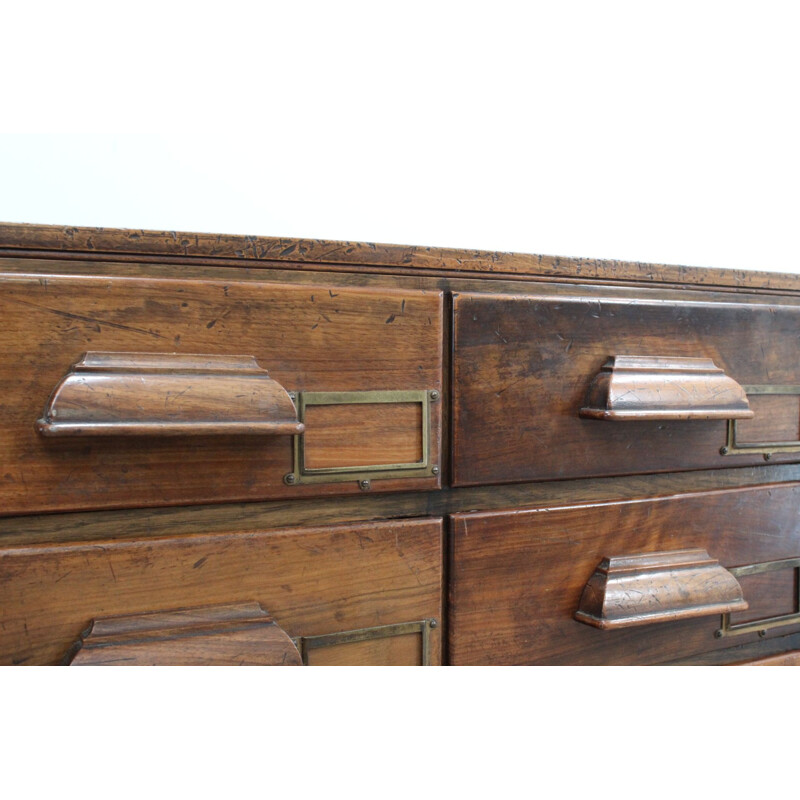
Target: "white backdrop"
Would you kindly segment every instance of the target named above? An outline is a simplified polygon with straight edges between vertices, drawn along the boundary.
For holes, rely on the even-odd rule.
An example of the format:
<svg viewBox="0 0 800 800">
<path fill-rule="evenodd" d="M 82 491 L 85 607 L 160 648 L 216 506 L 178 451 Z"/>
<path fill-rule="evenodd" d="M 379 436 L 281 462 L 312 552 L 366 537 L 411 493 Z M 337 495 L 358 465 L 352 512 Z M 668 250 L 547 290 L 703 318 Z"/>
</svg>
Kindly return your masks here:
<svg viewBox="0 0 800 800">
<path fill-rule="evenodd" d="M 786 271 L 800 270 L 797 246 L 800 120 L 797 111 L 800 52 L 792 3 L 621 3 L 285 3 L 192 5 L 143 2 L 129 8 L 81 3 L 5 12 L 6 30 L 31 33 L 3 37 L 3 136 L 0 140 L 0 220 L 358 240 Z"/>
</svg>

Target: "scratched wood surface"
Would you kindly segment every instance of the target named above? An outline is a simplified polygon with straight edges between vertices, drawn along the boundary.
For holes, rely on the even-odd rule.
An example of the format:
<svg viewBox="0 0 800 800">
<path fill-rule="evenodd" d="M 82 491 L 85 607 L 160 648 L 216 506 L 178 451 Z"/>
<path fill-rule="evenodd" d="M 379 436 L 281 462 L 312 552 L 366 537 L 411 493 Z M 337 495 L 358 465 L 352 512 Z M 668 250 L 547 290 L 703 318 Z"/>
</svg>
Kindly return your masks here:
<svg viewBox="0 0 800 800">
<path fill-rule="evenodd" d="M 290 396 L 252 357 L 168 354 L 103 353 L 89 352 L 74 364 L 52 395 L 42 416 L 36 423 L 37 432 L 45 436 L 182 436 L 218 434 L 263 435 L 298 434 L 304 431 Z"/>
<path fill-rule="evenodd" d="M 165 505 L 359 492 L 357 482 L 287 487 L 282 479 L 292 468 L 291 436 L 127 437 L 45 439 L 33 429 L 51 393 L 70 367 L 85 351 L 250 355 L 285 389 L 321 391 L 442 389 L 442 298 L 439 292 L 356 289 L 250 283 L 0 274 L 0 304 L 3 346 L 0 356 L 0 412 L 4 425 L 0 445 L 0 506 L 5 514 L 50 510 Z M 372 491 L 436 487 L 438 478 L 373 480 Z M 441 403 L 433 403 L 431 455 L 435 464 L 440 450 Z M 379 438 L 384 422 L 372 416 L 364 422 Z"/>
<path fill-rule="evenodd" d="M 625 554 L 603 558 L 585 585 L 575 617 L 578 621 L 606 630 L 655 624 L 661 622 L 731 613 L 748 609 L 741 586 L 730 572 L 701 548 L 685 548 L 666 551 Z"/>
<path fill-rule="evenodd" d="M 722 456 L 719 449 L 727 442 L 725 420 L 610 421 L 580 418 L 579 414 L 595 376 L 611 355 L 709 358 L 738 384 L 800 384 L 800 367 L 795 356 L 800 326 L 800 306 L 774 306 L 768 302 L 752 304 L 609 299 L 577 294 L 560 298 L 466 293 L 454 298 L 453 409 L 453 484 L 463 485 L 734 466 L 763 462 L 763 454 Z M 796 421 L 793 411 L 788 420 L 775 419 L 776 407 L 754 406 L 760 433 L 767 426 L 760 418 L 774 419 L 776 436 Z M 799 460 L 800 453 L 773 455 L 775 461 Z M 689 403 L 695 398 L 690 384 L 684 387 Z"/>
<path fill-rule="evenodd" d="M 500 276 L 563 278 L 604 281 L 628 281 L 800 291 L 800 277 L 772 272 L 701 268 L 609 260 L 461 249 L 307 239 L 82 227 L 63 225 L 36 225 L 0 223 L 0 250 L 7 248 L 10 252 L 41 251 L 127 254 L 139 258 L 146 256 L 179 257 L 218 262 L 227 259 L 246 262 L 255 266 L 293 262 L 299 268 L 308 263 L 353 268 L 369 271 L 383 267 L 414 272 L 472 273 L 487 277 Z"/>
<path fill-rule="evenodd" d="M 552 580 L 567 573 L 576 542 L 684 543 L 666 524 L 704 533 L 717 546 L 730 534 L 729 516 L 737 519 L 729 544 L 740 554 L 746 545 L 775 553 L 787 536 L 794 542 L 796 488 L 746 490 L 740 502 L 716 503 L 723 514 L 712 514 L 709 490 L 800 479 L 797 465 L 729 458 L 701 463 L 714 468 L 692 472 L 696 443 L 674 445 L 672 467 L 652 456 L 669 474 L 633 474 L 644 467 L 635 458 L 630 473 L 581 471 L 601 458 L 594 449 L 578 453 L 576 480 L 544 482 L 531 465 L 557 456 L 559 416 L 549 418 L 554 448 L 528 444 L 519 464 L 500 453 L 494 463 L 459 461 L 458 469 L 488 469 L 482 482 L 440 492 L 438 479 L 375 482 L 369 494 L 350 484 L 287 487 L 280 481 L 291 465 L 289 442 L 250 450 L 245 442 L 214 443 L 202 437 L 179 453 L 151 439 L 146 448 L 113 441 L 112 449 L 30 450 L 32 426 L 52 389 L 81 349 L 138 351 L 252 355 L 290 390 L 442 388 L 444 401 L 434 405 L 434 458 L 440 457 L 446 481 L 449 477 L 449 411 L 450 333 L 440 314 L 449 292 L 548 298 L 554 305 L 579 293 L 601 304 L 728 308 L 774 309 L 775 327 L 758 322 L 771 374 L 792 371 L 795 307 L 800 289 L 799 276 L 461 250 L 258 237 L 0 224 L 0 256 L 7 274 L 1 282 L 0 406 L 8 431 L 0 439 L 0 566 L 4 623 L 7 587 L 16 604 L 10 623 L 17 636 L 14 660 L 36 661 L 17 647 L 27 634 L 21 619 L 32 619 L 36 651 L 58 661 L 91 617 L 212 603 L 264 601 L 271 614 L 282 601 L 312 633 L 350 627 L 438 616 L 442 601 L 429 578 L 441 565 L 441 524 L 437 519 L 396 537 L 401 523 L 378 521 L 452 513 L 473 519 L 472 509 L 553 508 L 563 524 L 559 531 L 546 527 L 541 548 L 553 553 Z M 529 539 L 513 525 L 470 538 L 473 548 L 486 548 L 468 581 L 454 569 L 454 585 L 483 603 L 477 627 L 506 629 L 505 590 L 525 580 Z M 322 414 L 315 441 L 317 464 L 334 465 L 338 454 L 351 463 L 373 459 L 382 451 L 404 457 L 418 452 L 415 417 L 400 409 L 390 420 L 376 413 L 363 425 L 348 411 L 339 419 L 347 444 L 338 447 L 335 422 Z M 740 636 L 706 650 L 706 634 L 695 648 L 689 628 L 686 648 L 674 648 L 674 634 L 635 638 L 609 655 L 579 648 L 588 661 L 740 662 L 800 646 L 800 635 Z M 404 637 L 312 650 L 311 663 L 417 663 L 420 655 L 419 636 Z M 757 400 L 755 419 L 741 430 L 751 438 L 791 438 L 799 426 L 796 401 Z M 792 611 L 794 576 L 741 580 L 753 607 L 739 618 Z M 674 492 L 694 492 L 699 505 L 670 516 L 658 511 L 655 529 L 644 518 L 614 527 L 615 509 Z M 537 638 L 569 664 L 572 650 L 560 615 L 537 629 Z M 487 417 L 456 421 L 455 435 L 504 441 L 511 422 L 498 415 L 495 430 L 480 430 Z M 528 652 L 531 640 L 518 632 L 500 645 L 493 663 Z M 673 318 L 670 332 L 706 340 L 705 318 L 698 311 L 694 328 Z M 426 563 L 418 582 L 398 577 L 410 552 Z M 504 460 L 516 470 L 511 483 L 493 486 Z M 515 621 L 532 619 L 521 587 Z M 591 503 L 602 512 L 566 512 L 569 503 Z M 483 373 L 484 392 L 498 392 L 491 369 Z M 770 351 L 776 347 L 786 360 L 776 373 Z M 9 290 L 36 307 L 8 304 Z M 488 395 L 480 414 L 490 414 L 499 398 Z M 542 608 L 565 590 L 559 585 L 542 598 Z M 531 368 L 549 369 L 533 348 Z M 305 386 L 286 385 L 300 373 L 310 376 Z M 523 427 L 538 416 L 525 406 Z M 291 577 L 273 592 L 279 571 Z M 410 600 L 414 592 L 426 594 L 424 603 Z M 753 322 L 743 309 L 742 331 Z M 327 293 L 323 317 L 318 292 Z M 500 563 L 510 551 L 515 567 Z"/>
<path fill-rule="evenodd" d="M 77 652 L 69 663 L 74 666 L 197 666 L 201 665 L 230 666 L 301 666 L 302 662 L 300 654 L 292 640 L 257 603 L 249 603 L 186 609 L 156 613 L 118 616 L 93 620 L 89 628 L 82 634 Z"/>
<path fill-rule="evenodd" d="M 678 622 L 665 622 L 618 630 L 600 630 L 573 619 L 586 583 L 603 557 L 700 547 L 726 567 L 800 557 L 800 484 L 790 484 L 614 503 L 454 515 L 451 530 L 449 652 L 453 664 L 647 664 L 677 660 L 714 651 L 758 642 L 757 631 L 718 639 L 714 634 L 720 624 L 720 615 Z M 780 597 L 782 588 L 794 595 L 794 585 L 743 582 L 744 597 L 761 611 L 783 612 L 789 599 Z M 798 630 L 796 625 L 770 631 L 767 639 Z"/>
<path fill-rule="evenodd" d="M 442 519 L 419 519 L 246 533 L 233 530 L 221 535 L 168 536 L 139 542 L 106 541 L 58 546 L 35 546 L 0 550 L 0 578 L 3 618 L 0 627 L 0 662 L 8 664 L 59 664 L 93 619 L 221 604 L 259 603 L 290 637 L 308 636 L 432 618 L 442 620 Z M 393 657 L 404 663 L 416 652 L 414 643 L 385 641 L 350 645 L 330 654 L 332 663 L 394 663 Z M 441 662 L 440 627 L 431 631 L 433 664 Z M 313 651 L 315 665 L 327 663 L 325 648 Z"/>
<path fill-rule="evenodd" d="M 96 541 L 108 539 L 110 530 L 117 541 L 157 538 L 167 531 L 174 534 L 223 533 L 232 529 L 253 532 L 290 526 L 332 524 L 344 522 L 446 515 L 480 509 L 489 510 L 624 500 L 765 484 L 800 481 L 800 465 L 786 464 L 734 469 L 547 482 L 525 483 L 397 493 L 364 493 L 351 497 L 324 497 L 269 501 L 31 515 L 0 518 L 0 546 Z"/>
</svg>

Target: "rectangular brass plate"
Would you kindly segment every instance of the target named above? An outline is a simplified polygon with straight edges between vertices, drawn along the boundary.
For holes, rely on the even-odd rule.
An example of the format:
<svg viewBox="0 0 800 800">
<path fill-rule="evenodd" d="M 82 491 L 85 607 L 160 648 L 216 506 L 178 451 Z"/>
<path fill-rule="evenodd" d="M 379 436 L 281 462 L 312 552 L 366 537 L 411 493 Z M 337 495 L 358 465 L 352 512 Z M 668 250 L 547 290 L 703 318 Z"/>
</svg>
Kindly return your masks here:
<svg viewBox="0 0 800 800">
<path fill-rule="evenodd" d="M 730 614 L 723 614 L 721 618 L 721 627 L 715 632 L 718 638 L 725 636 L 745 634 L 757 631 L 764 634 L 770 629 L 795 624 L 800 624 L 800 583 L 798 583 L 798 593 L 796 600 L 794 613 L 753 620 L 737 624 L 730 624 Z M 800 558 L 794 558 L 729 568 L 729 572 L 738 577 L 786 569 L 800 569 Z"/>
<path fill-rule="evenodd" d="M 422 640 L 421 666 L 430 666 L 430 630 L 436 626 L 436 621 L 431 619 L 424 619 L 418 621 L 372 627 L 313 636 L 297 637 L 293 639 L 301 655 L 303 664 L 308 664 L 308 651 L 324 647 L 352 643 L 417 633 L 421 634 Z"/>
<path fill-rule="evenodd" d="M 422 431 L 422 458 L 418 461 L 407 463 L 391 463 L 357 466 L 311 468 L 307 466 L 304 449 L 305 440 L 302 434 L 294 437 L 294 458 L 293 471 L 287 478 L 289 483 L 298 484 L 339 482 L 351 480 L 359 481 L 390 478 L 431 477 L 439 471 L 430 462 L 431 399 L 429 390 L 326 392 L 298 392 L 295 397 L 299 421 L 305 423 L 306 409 L 310 406 L 323 405 L 394 404 L 420 403 L 421 407 Z M 391 412 L 387 406 L 387 414 Z"/>
<path fill-rule="evenodd" d="M 754 442 L 742 443 L 737 441 L 737 420 L 730 418 L 727 422 L 727 441 L 720 451 L 722 455 L 731 455 L 761 453 L 767 460 L 772 453 L 779 453 L 800 452 L 800 441 L 778 442 Z M 800 386 L 794 385 L 746 385 L 742 387 L 748 396 L 757 395 L 800 395 Z"/>
</svg>

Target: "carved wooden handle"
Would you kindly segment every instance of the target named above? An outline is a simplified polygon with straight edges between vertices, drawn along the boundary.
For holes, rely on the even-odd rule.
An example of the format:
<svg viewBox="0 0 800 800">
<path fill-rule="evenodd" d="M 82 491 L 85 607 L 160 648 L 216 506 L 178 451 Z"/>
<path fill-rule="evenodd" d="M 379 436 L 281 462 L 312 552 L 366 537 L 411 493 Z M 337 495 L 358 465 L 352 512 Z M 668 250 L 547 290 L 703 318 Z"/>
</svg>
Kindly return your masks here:
<svg viewBox="0 0 800 800">
<path fill-rule="evenodd" d="M 584 407 L 580 411 L 580 416 L 585 418 L 620 421 L 631 420 L 743 419 L 753 417 L 745 391 L 740 385 L 717 367 L 711 359 L 631 356 L 617 356 L 610 358 L 595 377 L 588 391 Z"/>
<path fill-rule="evenodd" d="M 292 640 L 257 603 L 248 603 L 95 619 L 76 645 L 77 651 L 70 663 L 75 666 L 110 665 L 166 665 L 179 666 L 202 665 L 229 665 L 294 666 L 302 664 L 301 656 Z"/>
<path fill-rule="evenodd" d="M 295 405 L 287 391 L 249 356 L 117 353 L 88 352 L 76 362 L 55 389 L 36 428 L 43 436 L 104 436 L 248 434 L 300 434 L 305 426 L 298 421 Z"/>
<path fill-rule="evenodd" d="M 575 619 L 598 628 L 611 629 L 746 610 L 749 604 L 744 600 L 741 587 L 735 577 L 702 549 L 695 548 L 682 550 L 603 558 L 584 588 Z"/>
</svg>

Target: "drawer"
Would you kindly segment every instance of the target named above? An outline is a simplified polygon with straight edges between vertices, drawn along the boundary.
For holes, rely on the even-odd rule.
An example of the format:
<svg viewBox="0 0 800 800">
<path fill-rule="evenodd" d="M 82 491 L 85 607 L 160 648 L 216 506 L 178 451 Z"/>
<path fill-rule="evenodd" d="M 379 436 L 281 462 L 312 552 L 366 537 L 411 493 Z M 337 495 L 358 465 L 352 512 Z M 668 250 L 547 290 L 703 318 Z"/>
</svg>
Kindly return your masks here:
<svg viewBox="0 0 800 800">
<path fill-rule="evenodd" d="M 796 483 L 765 488 L 743 489 L 601 504 L 454 515 L 451 536 L 449 650 L 453 664 L 649 664 L 679 660 L 724 649 L 745 646 L 798 631 L 798 565 L 800 561 L 800 487 Z M 605 616 L 589 625 L 576 619 L 577 611 L 596 615 L 601 598 Z M 750 608 L 722 613 L 723 603 L 741 605 L 741 597 Z M 698 550 L 709 554 L 707 559 L 698 556 Z"/>
<path fill-rule="evenodd" d="M 620 298 L 599 295 L 537 296 L 464 294 L 454 297 L 453 473 L 454 486 L 715 468 L 798 460 L 800 453 L 800 363 L 797 358 L 800 329 L 800 307 L 756 302 L 722 302 Z"/>
<path fill-rule="evenodd" d="M 441 663 L 440 628 L 429 621 L 441 619 L 442 587 L 442 521 L 436 518 L 255 532 L 164 537 L 143 541 L 110 541 L 68 545 L 7 548 L 0 551 L 3 621 L 0 627 L 0 661 L 7 664 L 53 664 L 70 657 L 82 634 L 94 622 L 93 635 L 108 634 L 108 629 L 122 630 L 118 616 L 137 615 L 136 627 L 148 626 L 151 613 L 211 607 L 217 617 L 231 607 L 257 604 L 296 642 L 310 664 L 421 664 L 423 640 L 426 636 L 429 663 Z"/>
<path fill-rule="evenodd" d="M 0 437 L 0 513 L 205 503 L 438 487 L 441 416 L 442 298 L 440 293 L 264 283 L 25 274 L 1 274 L 0 283 L 4 343 L 0 355 L 0 411 L 4 425 Z"/>
</svg>

